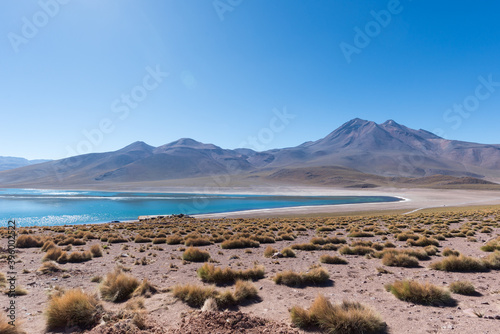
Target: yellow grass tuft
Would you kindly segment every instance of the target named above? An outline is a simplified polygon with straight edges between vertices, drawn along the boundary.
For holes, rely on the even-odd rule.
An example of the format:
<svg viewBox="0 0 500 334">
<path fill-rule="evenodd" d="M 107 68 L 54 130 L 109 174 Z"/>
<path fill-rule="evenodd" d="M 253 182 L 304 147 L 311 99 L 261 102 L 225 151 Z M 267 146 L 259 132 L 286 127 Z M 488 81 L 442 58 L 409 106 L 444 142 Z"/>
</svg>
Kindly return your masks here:
<svg viewBox="0 0 500 334">
<path fill-rule="evenodd" d="M 123 272 L 119 269 L 116 269 L 112 272 L 107 274 L 106 277 L 101 284 L 99 289 L 100 289 L 102 299 L 113 302 L 121 302 L 125 301 L 129 299 L 140 284 L 140 283 L 136 278 Z"/>
<path fill-rule="evenodd" d="M 369 307 L 357 302 L 344 301 L 340 304 L 332 305 L 323 295 L 318 295 L 308 311 L 295 305 L 290 312 L 292 321 L 297 327 L 306 328 L 313 326 L 318 326 L 328 333 L 340 333 L 344 334 L 367 333 L 381 333 L 387 326 L 381 319 L 379 315 Z"/>
<path fill-rule="evenodd" d="M 93 327 L 99 319 L 99 303 L 96 297 L 88 294 L 79 289 L 73 289 L 66 292 L 59 296 L 53 296 L 50 300 L 46 311 L 47 325 L 47 330 L 52 330 L 63 329 L 69 327 L 76 326 L 82 329 L 85 329 Z"/>
</svg>

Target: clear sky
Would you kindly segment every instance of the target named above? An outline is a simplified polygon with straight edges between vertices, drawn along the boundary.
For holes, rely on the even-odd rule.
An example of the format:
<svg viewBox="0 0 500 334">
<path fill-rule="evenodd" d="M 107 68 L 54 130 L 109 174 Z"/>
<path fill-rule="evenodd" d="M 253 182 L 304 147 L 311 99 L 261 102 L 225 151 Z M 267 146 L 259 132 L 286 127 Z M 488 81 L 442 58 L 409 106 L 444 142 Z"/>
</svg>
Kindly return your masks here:
<svg viewBox="0 0 500 334">
<path fill-rule="evenodd" d="M 500 3 L 496 1 L 447 1 L 285 0 L 48 0 L 32 1 L 5 0 L 0 3 L 0 105 L 1 111 L 0 156 L 56 159 L 79 153 L 112 151 L 139 140 L 157 146 L 185 137 L 227 148 L 244 146 L 258 150 L 293 146 L 323 137 L 350 119 L 357 117 L 381 123 L 389 118 L 413 128 L 434 131 L 446 138 L 485 143 L 500 143 Z"/>
</svg>

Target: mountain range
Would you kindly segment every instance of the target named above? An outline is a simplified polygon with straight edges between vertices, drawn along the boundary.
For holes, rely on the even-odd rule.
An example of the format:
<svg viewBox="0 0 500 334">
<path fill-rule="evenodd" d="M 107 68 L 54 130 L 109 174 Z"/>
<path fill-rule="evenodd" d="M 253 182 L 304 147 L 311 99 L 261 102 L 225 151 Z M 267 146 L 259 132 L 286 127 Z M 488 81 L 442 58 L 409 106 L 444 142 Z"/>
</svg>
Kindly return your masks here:
<svg viewBox="0 0 500 334">
<path fill-rule="evenodd" d="M 36 159 L 38 160 L 28 160 L 24 158 L 19 157 L 1 156 L 0 157 L 0 171 L 12 169 L 26 166 L 45 162 L 49 161 L 51 160 Z"/>
<path fill-rule="evenodd" d="M 341 177 L 345 182 L 347 173 L 353 179 L 343 185 L 375 186 L 396 181 L 405 184 L 419 184 L 414 179 L 441 181 L 451 184 L 486 184 L 490 181 L 500 180 L 500 145 L 479 144 L 445 139 L 425 130 L 414 130 L 390 120 L 380 124 L 356 118 L 344 124 L 322 139 L 303 143 L 299 146 L 258 152 L 250 149 L 227 149 L 185 138 L 157 147 L 150 146 L 143 142 L 135 142 L 119 150 L 111 152 L 86 154 L 3 171 L 0 172 L 0 187 L 30 187 L 55 186 L 59 187 L 98 186 L 138 182 L 151 182 L 202 178 L 217 175 L 231 175 L 235 178 L 249 180 L 256 179 L 289 182 L 308 181 L 328 184 Z"/>
</svg>

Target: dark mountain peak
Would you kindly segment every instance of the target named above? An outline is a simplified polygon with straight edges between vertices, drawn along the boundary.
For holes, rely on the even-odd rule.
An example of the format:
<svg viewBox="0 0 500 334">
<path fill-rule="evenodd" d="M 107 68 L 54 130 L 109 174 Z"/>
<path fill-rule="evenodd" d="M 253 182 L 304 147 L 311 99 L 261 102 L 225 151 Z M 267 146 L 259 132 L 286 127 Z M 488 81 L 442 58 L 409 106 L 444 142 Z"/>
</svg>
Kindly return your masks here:
<svg viewBox="0 0 500 334">
<path fill-rule="evenodd" d="M 119 150 L 118 152 L 122 152 L 139 151 L 147 151 L 151 152 L 154 148 L 154 147 L 147 144 L 142 141 L 137 141 Z"/>
<path fill-rule="evenodd" d="M 212 144 L 206 144 L 202 143 L 190 138 L 182 138 L 175 141 L 162 146 L 158 147 L 158 149 L 163 149 L 163 150 L 167 149 L 185 147 L 199 149 L 221 149 L 217 146 Z"/>
</svg>

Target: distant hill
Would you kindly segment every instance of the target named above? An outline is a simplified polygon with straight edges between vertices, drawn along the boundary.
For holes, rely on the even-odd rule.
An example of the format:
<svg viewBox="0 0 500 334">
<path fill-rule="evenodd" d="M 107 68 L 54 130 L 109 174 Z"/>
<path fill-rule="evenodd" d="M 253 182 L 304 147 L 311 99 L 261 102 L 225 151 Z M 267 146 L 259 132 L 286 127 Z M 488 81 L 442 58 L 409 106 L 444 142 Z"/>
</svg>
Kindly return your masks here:
<svg viewBox="0 0 500 334">
<path fill-rule="evenodd" d="M 0 156 L 0 171 L 12 169 L 26 166 L 45 162 L 49 161 L 51 160 L 28 160 L 24 158 L 16 157 L 12 157 Z"/>
<path fill-rule="evenodd" d="M 73 186 L 73 187 L 138 182 L 203 178 L 216 175 L 235 175 L 234 179 L 256 179 L 280 182 L 295 182 L 365 188 L 387 185 L 466 187 L 491 187 L 487 180 L 500 179 L 500 145 L 488 145 L 443 139 L 427 131 L 410 129 L 391 120 L 380 124 L 356 118 L 348 122 L 321 139 L 304 143 L 295 147 L 256 152 L 250 149 L 240 149 L 230 150 L 184 138 L 162 146 L 154 147 L 141 142 L 136 142 L 117 151 L 82 155 L 4 171 L 0 171 L 0 185 L 16 187 Z"/>
</svg>

